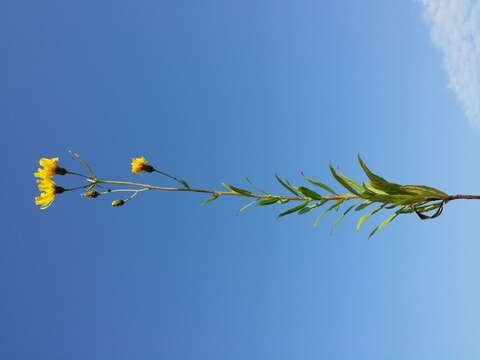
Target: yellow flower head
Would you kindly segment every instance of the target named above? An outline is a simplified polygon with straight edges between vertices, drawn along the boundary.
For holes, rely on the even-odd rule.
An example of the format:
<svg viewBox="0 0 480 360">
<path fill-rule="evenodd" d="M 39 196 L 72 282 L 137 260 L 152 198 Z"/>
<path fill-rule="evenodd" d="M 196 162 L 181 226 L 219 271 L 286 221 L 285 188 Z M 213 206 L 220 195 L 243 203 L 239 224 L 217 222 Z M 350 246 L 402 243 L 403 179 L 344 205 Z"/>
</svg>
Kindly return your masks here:
<svg viewBox="0 0 480 360">
<path fill-rule="evenodd" d="M 151 166 L 147 160 L 142 156 L 137 158 L 132 158 L 131 167 L 131 171 L 134 173 L 138 174 L 142 172 L 143 171 L 149 172 L 153 172 L 154 170 L 153 166 Z"/>
<path fill-rule="evenodd" d="M 41 210 L 48 208 L 54 200 L 56 195 L 64 192 L 65 189 L 56 185 L 54 181 L 50 178 L 42 178 L 37 180 L 38 188 L 41 193 L 39 196 L 35 197 L 35 204 L 41 206 Z"/>
<path fill-rule="evenodd" d="M 34 174 L 34 176 L 39 178 L 42 179 L 49 179 L 55 175 L 56 174 L 64 175 L 66 172 L 66 170 L 62 168 L 57 165 L 58 157 L 57 157 L 49 159 L 47 158 L 40 158 L 39 163 L 42 168 L 39 168 Z"/>
</svg>

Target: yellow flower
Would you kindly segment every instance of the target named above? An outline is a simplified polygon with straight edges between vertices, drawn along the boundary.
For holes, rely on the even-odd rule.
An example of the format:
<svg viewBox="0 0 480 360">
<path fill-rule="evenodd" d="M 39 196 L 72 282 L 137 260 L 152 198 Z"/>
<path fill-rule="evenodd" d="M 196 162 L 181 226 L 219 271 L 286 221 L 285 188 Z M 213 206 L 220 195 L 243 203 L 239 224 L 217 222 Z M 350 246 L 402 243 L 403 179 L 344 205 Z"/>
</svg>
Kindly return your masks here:
<svg viewBox="0 0 480 360">
<path fill-rule="evenodd" d="M 56 185 L 54 181 L 50 178 L 43 178 L 37 180 L 38 188 L 41 193 L 39 196 L 35 197 L 35 204 L 40 205 L 42 210 L 48 208 L 54 200 L 56 195 L 64 192 L 65 189 Z"/>
<path fill-rule="evenodd" d="M 134 173 L 138 174 L 142 172 L 143 171 L 149 172 L 153 172 L 154 170 L 153 166 L 149 165 L 149 163 L 143 156 L 136 158 L 132 158 L 131 167 L 131 171 Z"/>
<path fill-rule="evenodd" d="M 39 168 L 34 174 L 34 176 L 39 178 L 42 179 L 49 179 L 55 175 L 56 174 L 64 175 L 66 172 L 66 170 L 62 168 L 57 165 L 58 157 L 57 157 L 49 159 L 47 158 L 41 158 L 39 161 L 40 166 L 43 168 Z"/>
</svg>

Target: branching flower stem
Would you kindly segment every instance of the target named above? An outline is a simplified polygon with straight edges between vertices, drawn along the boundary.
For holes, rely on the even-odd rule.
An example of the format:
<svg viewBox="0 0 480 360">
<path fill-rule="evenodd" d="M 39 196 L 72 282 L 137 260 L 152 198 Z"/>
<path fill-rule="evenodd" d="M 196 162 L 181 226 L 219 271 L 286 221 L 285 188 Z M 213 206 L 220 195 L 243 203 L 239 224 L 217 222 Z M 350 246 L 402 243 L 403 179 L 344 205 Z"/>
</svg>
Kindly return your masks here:
<svg viewBox="0 0 480 360">
<path fill-rule="evenodd" d="M 231 196 L 250 197 L 260 199 L 273 199 L 293 201 L 310 201 L 314 199 L 308 197 L 300 196 L 272 195 L 274 194 L 260 194 L 250 193 L 252 196 L 247 196 L 243 194 L 232 191 L 221 191 L 205 189 L 189 188 L 165 187 L 147 184 L 124 181 L 102 180 L 98 179 L 92 181 L 92 184 L 99 184 L 122 185 L 138 187 L 150 190 L 167 191 L 189 192 L 204 193 L 214 196 Z M 337 195 L 325 196 L 320 200 L 347 200 L 357 198 L 361 198 L 357 195 L 351 194 L 339 194 Z"/>
<path fill-rule="evenodd" d="M 155 185 L 140 183 L 125 181 L 103 180 L 98 179 L 94 180 L 90 179 L 93 184 L 101 184 L 122 185 L 138 187 L 150 190 L 165 191 L 190 192 L 204 193 L 216 196 L 233 196 L 248 197 L 243 194 L 232 191 L 221 191 L 206 189 L 189 188 L 165 187 Z M 260 199 L 273 199 L 293 201 L 305 201 L 318 200 L 303 196 L 295 196 L 251 193 L 250 197 Z M 331 201 L 357 199 L 362 199 L 361 196 L 353 194 L 338 194 L 336 195 L 322 196 L 321 200 Z M 450 195 L 443 201 L 448 202 L 455 200 L 480 200 L 480 195 L 472 195 L 459 194 L 455 195 Z M 134 190 L 121 190 L 124 191 L 136 191 Z M 430 199 L 433 201 L 442 199 Z"/>
</svg>

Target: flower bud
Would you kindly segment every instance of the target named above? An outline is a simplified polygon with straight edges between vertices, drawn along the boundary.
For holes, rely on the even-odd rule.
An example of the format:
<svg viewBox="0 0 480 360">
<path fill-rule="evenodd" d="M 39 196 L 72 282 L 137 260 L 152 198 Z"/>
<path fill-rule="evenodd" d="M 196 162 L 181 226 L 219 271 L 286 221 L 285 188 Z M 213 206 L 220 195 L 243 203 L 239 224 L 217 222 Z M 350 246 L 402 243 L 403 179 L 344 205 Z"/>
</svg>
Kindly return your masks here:
<svg viewBox="0 0 480 360">
<path fill-rule="evenodd" d="M 111 205 L 114 207 L 122 206 L 124 205 L 126 201 L 122 199 L 117 199 L 119 200 L 114 200 Z"/>
<path fill-rule="evenodd" d="M 89 190 L 84 193 L 84 196 L 88 198 L 92 198 L 92 199 L 97 197 L 100 196 L 100 193 L 94 190 Z"/>
</svg>

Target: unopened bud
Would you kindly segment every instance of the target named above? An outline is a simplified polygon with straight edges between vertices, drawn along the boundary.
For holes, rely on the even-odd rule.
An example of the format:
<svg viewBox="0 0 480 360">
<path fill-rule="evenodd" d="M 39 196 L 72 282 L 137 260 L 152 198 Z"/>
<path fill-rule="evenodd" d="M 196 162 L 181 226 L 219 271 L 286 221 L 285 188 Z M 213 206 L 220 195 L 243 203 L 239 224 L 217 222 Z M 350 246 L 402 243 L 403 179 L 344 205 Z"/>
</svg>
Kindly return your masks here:
<svg viewBox="0 0 480 360">
<path fill-rule="evenodd" d="M 114 207 L 123 206 L 125 204 L 125 200 L 121 199 L 116 200 L 112 201 L 112 206 Z"/>
<path fill-rule="evenodd" d="M 88 198 L 95 198 L 101 195 L 100 194 L 100 193 L 94 190 L 89 190 L 84 193 L 84 196 Z"/>
</svg>

